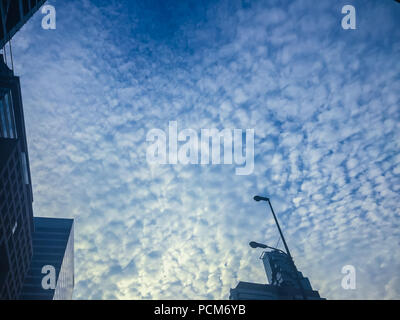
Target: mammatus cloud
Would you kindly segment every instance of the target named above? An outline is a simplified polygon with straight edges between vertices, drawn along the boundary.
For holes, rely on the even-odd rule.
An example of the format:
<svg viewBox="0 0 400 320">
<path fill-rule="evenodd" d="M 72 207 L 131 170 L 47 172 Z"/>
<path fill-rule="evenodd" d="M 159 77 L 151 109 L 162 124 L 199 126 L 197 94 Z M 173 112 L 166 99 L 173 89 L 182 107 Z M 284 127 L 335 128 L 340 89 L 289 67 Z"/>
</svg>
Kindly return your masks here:
<svg viewBox="0 0 400 320">
<path fill-rule="evenodd" d="M 37 216 L 72 217 L 76 219 L 75 241 L 76 283 L 74 297 L 78 299 L 226 299 L 238 280 L 266 283 L 258 252 L 250 250 L 247 243 L 254 240 L 276 245 L 278 235 L 267 208 L 251 200 L 254 194 L 270 195 L 297 264 L 321 295 L 330 299 L 349 298 L 399 298 L 399 179 L 400 171 L 399 140 L 399 103 L 400 81 L 397 68 L 400 50 L 398 16 L 400 8 L 394 3 L 357 2 L 357 30 L 341 30 L 341 3 L 306 1 L 263 2 L 222 1 L 216 2 L 140 1 L 135 3 L 88 1 L 54 2 L 57 12 L 57 30 L 40 29 L 40 14 L 36 15 L 13 40 L 16 73 L 21 76 L 34 194 L 34 209 Z M 146 134 L 156 127 L 168 131 L 169 121 L 177 121 L 179 129 L 230 128 L 255 129 L 255 161 L 253 175 L 235 176 L 235 165 L 149 165 L 146 160 Z M 349 263 L 357 269 L 357 290 L 341 289 L 341 268 Z"/>
</svg>

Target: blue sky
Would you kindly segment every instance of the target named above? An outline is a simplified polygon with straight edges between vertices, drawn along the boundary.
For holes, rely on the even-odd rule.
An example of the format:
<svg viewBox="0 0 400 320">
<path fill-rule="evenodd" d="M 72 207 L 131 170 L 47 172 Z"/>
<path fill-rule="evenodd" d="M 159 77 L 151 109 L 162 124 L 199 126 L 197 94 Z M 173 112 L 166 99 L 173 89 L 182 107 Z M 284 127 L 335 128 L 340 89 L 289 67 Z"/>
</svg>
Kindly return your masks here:
<svg viewBox="0 0 400 320">
<path fill-rule="evenodd" d="M 297 265 L 323 297 L 330 299 L 400 299 L 400 234 L 399 230 L 400 144 L 400 64 L 400 5 L 394 1 L 238 1 L 130 1 L 49 1 L 57 10 L 57 30 L 41 29 L 42 14 L 38 12 L 13 39 L 15 73 L 21 77 L 34 195 L 34 211 L 36 216 L 75 217 L 75 299 L 226 299 L 239 280 L 266 283 L 259 252 L 248 248 L 248 242 L 253 240 L 275 245 L 279 237 L 266 206 L 251 200 L 255 194 L 270 195 Z M 146 161 L 146 133 L 153 128 L 167 129 L 169 121 L 178 121 L 178 128 L 235 128 L 255 130 L 255 167 L 252 176 L 235 176 L 235 165 L 149 165 Z M 350 3 L 356 7 L 357 30 L 341 29 L 341 6 Z M 349 264 L 356 268 L 356 290 L 345 290 L 341 288 L 342 267 Z"/>
</svg>

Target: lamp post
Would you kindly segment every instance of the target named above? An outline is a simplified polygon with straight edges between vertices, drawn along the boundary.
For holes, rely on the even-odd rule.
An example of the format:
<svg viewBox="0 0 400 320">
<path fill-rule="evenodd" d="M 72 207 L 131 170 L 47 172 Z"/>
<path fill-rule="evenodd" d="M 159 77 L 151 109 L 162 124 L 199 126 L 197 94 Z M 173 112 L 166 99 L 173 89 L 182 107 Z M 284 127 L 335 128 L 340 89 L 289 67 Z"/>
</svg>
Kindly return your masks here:
<svg viewBox="0 0 400 320">
<path fill-rule="evenodd" d="M 286 253 L 286 254 L 291 262 L 293 267 L 296 274 L 297 281 L 302 294 L 304 300 L 307 300 L 306 294 L 301 282 L 297 268 L 291 255 L 288 247 L 284 237 L 278 221 L 276 216 L 269 198 L 265 197 L 258 196 L 254 196 L 254 200 L 258 202 L 259 201 L 264 201 L 268 202 L 270 208 L 276 224 L 283 243 L 285 248 Z M 248 244 L 253 248 L 268 248 L 280 251 L 280 252 L 285 253 L 282 250 L 278 249 L 262 244 L 253 241 Z"/>
</svg>

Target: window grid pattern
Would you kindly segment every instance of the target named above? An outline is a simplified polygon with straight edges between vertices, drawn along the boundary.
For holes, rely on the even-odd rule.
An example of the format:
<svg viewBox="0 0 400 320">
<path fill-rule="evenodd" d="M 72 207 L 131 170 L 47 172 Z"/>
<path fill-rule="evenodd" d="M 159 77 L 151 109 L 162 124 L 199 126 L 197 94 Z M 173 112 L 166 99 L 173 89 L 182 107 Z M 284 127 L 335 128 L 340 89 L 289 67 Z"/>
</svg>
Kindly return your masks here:
<svg viewBox="0 0 400 320">
<path fill-rule="evenodd" d="M 25 276 L 29 268 L 32 255 L 32 237 L 30 227 L 30 223 L 29 206 L 31 206 L 27 192 L 27 188 L 24 182 L 20 145 L 21 144 L 17 143 L 0 172 L 0 246 L 5 248 L 6 256 L 0 259 L 8 259 L 8 272 L 6 273 L 4 283 L 0 285 L 0 299 L 17 299 L 22 288 Z"/>
<path fill-rule="evenodd" d="M 33 249 L 34 253 L 32 259 L 31 266 L 24 283 L 24 286 L 19 299 L 24 300 L 69 300 L 72 298 L 74 283 L 74 242 L 73 219 L 34 217 Z M 47 289 L 43 288 L 41 282 L 44 276 L 41 272 L 42 268 L 48 265 L 53 266 L 56 273 L 56 285 L 55 289 Z"/>
</svg>

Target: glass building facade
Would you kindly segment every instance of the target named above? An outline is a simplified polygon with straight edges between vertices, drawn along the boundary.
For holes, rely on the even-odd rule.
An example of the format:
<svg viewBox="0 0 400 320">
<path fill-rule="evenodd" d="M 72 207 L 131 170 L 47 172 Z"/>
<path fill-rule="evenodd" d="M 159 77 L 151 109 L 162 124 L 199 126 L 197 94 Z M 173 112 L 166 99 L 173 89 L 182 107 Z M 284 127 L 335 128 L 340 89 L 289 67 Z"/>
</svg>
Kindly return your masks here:
<svg viewBox="0 0 400 320">
<path fill-rule="evenodd" d="M 56 219 L 34 218 L 32 205 L 33 197 L 29 163 L 29 159 L 19 78 L 14 76 L 12 72 L 3 61 L 0 54 L 0 299 L 19 299 L 22 291 L 24 298 L 35 299 L 71 299 L 74 280 L 73 275 L 73 220 L 67 219 Z M 38 268 L 44 263 L 55 267 L 56 273 L 56 287 L 52 290 L 43 292 L 41 285 L 35 281 L 44 276 Z"/>
<path fill-rule="evenodd" d="M 11 91 L 9 89 L 1 88 L 0 91 L 0 137 L 5 138 L 17 138 L 17 135 L 15 123 L 15 118 Z"/>
<path fill-rule="evenodd" d="M 56 287 L 51 291 L 47 291 L 44 296 L 36 295 L 24 296 L 30 298 L 71 299 L 74 282 L 73 273 L 73 220 L 67 219 L 50 219 L 36 218 L 34 223 L 32 204 L 33 198 L 29 159 L 19 78 L 14 75 L 5 62 L 6 49 L 4 55 L 0 54 L 0 299 L 17 299 L 21 297 L 21 292 L 33 294 L 29 288 L 30 283 L 36 285 L 36 267 L 44 262 L 54 265 L 56 277 Z M 0 48 L 4 49 L 5 45 L 39 8 L 44 4 L 47 0 L 0 0 Z"/>
<path fill-rule="evenodd" d="M 33 199 L 32 193 L 24 119 L 19 78 L 14 76 L 12 71 L 5 64 L 0 54 L 0 299 L 17 299 L 20 292 L 29 267 L 33 251 L 32 245 L 33 217 L 32 203 Z"/>
<path fill-rule="evenodd" d="M 74 283 L 74 219 L 68 219 L 50 218 L 34 217 L 34 223 L 33 244 L 33 256 L 30 268 L 24 284 L 20 299 L 25 300 L 68 300 L 72 299 Z M 49 267 L 55 270 L 55 284 L 54 288 L 47 288 L 44 284 L 52 273 L 48 271 Z"/>
</svg>

